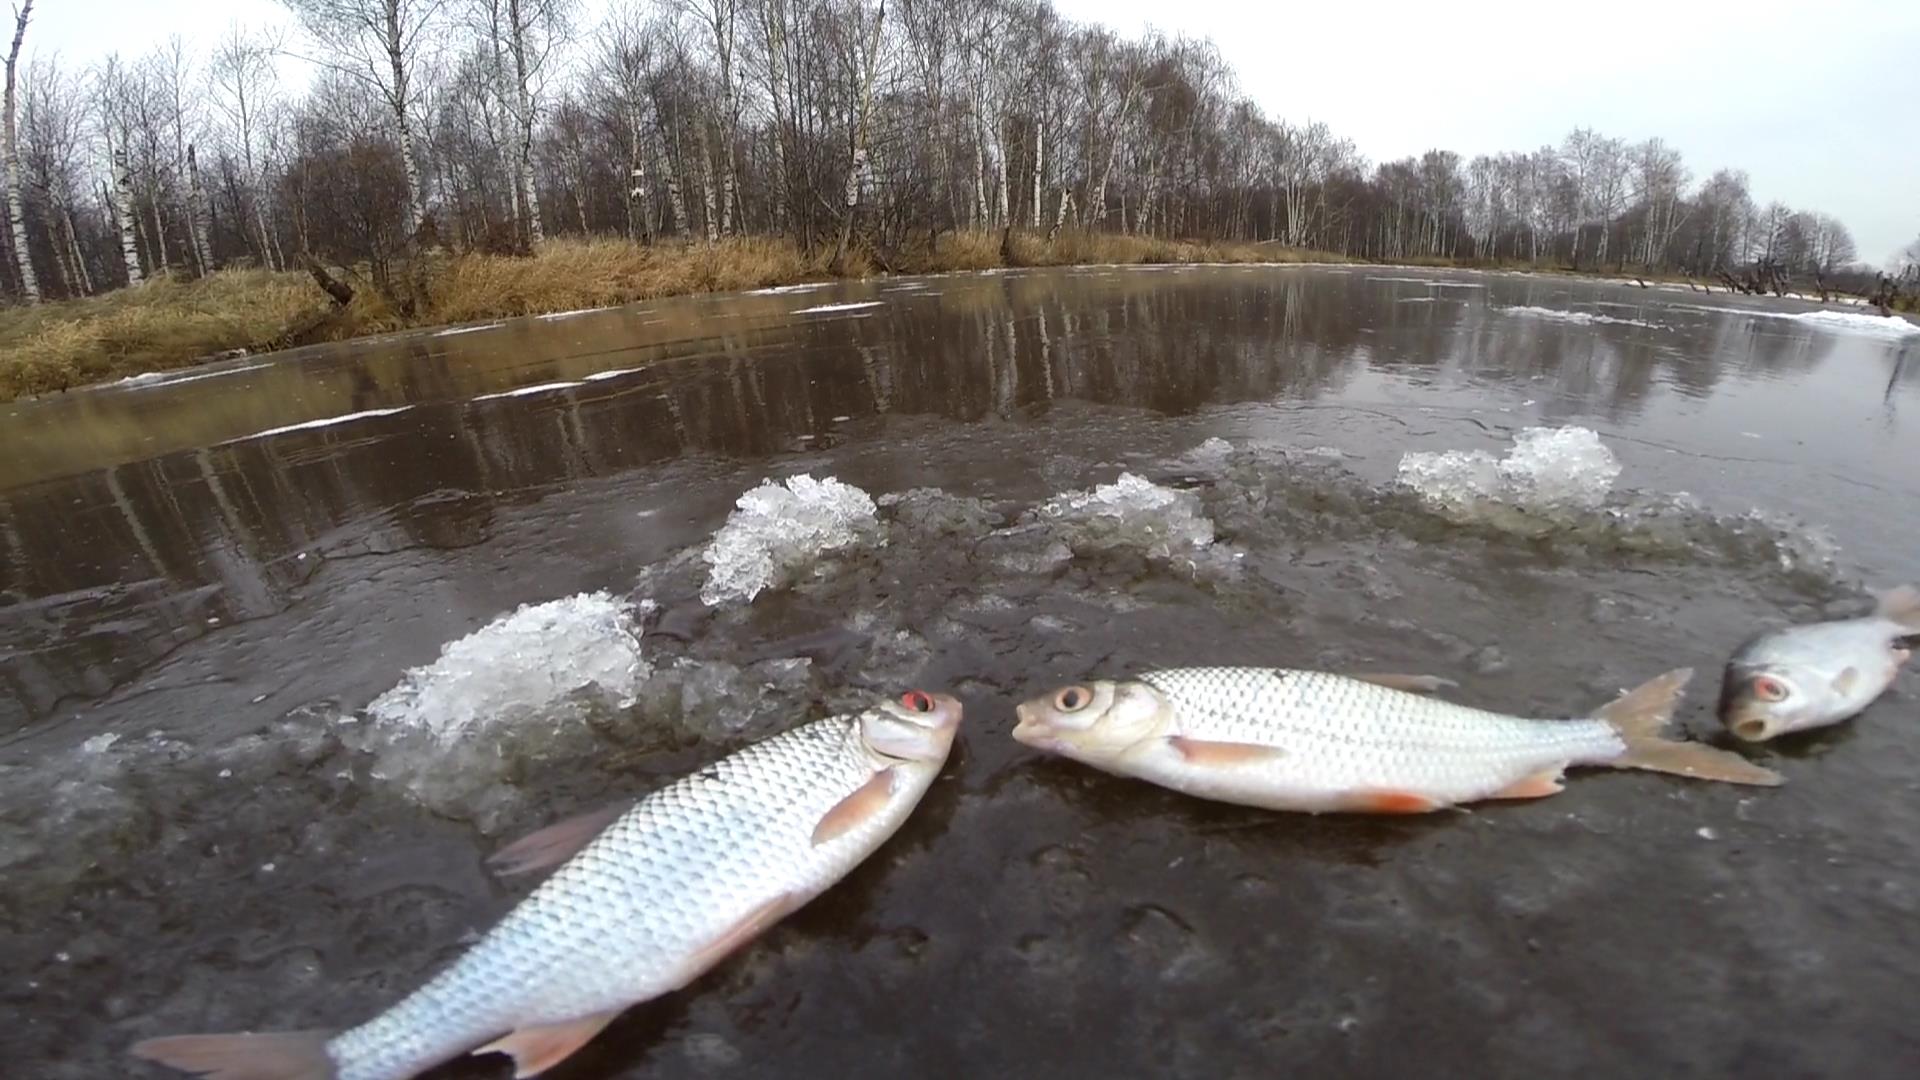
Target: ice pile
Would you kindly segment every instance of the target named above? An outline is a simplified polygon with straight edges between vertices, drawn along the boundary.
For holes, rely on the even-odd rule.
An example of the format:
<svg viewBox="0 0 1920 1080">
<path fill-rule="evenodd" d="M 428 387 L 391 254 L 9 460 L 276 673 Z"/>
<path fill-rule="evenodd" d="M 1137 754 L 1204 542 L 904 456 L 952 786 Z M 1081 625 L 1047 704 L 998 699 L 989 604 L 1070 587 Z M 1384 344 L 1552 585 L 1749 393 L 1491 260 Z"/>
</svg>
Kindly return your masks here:
<svg viewBox="0 0 1920 1080">
<path fill-rule="evenodd" d="M 1570 426 L 1555 428 L 1527 428 L 1519 434 L 1504 460 L 1482 451 L 1409 452 L 1402 457 L 1396 479 L 1415 492 L 1425 504 L 1450 516 L 1472 516 L 1491 505 L 1501 505 L 1552 518 L 1602 507 L 1622 468 L 1612 453 L 1589 428 Z"/>
<path fill-rule="evenodd" d="M 1052 527 L 1077 553 L 1131 550 L 1160 559 L 1206 547 L 1214 541 L 1214 528 L 1195 494 L 1160 486 L 1131 473 L 1123 473 L 1116 482 L 1084 491 L 1061 493 L 1034 509 L 1032 520 Z"/>
<path fill-rule="evenodd" d="M 363 720 L 347 717 L 340 728 L 345 742 L 372 757 L 372 776 L 404 787 L 419 802 L 440 813 L 473 821 L 482 831 L 491 831 L 517 806 L 529 774 L 545 763 L 573 761 L 597 742 L 593 728 L 632 706 L 651 669 L 641 652 L 638 606 L 598 591 L 522 607 L 445 646 L 434 663 L 413 669 L 366 708 Z"/>
<path fill-rule="evenodd" d="M 403 726 L 425 732 L 440 742 L 454 741 L 482 727 L 494 727 L 548 711 L 574 693 L 597 692 L 624 708 L 649 669 L 641 654 L 635 604 L 600 591 L 523 607 L 444 647 L 435 663 L 409 670 L 397 685 L 376 698 L 366 709 L 367 718 L 381 724 Z"/>
<path fill-rule="evenodd" d="M 751 602 L 761 591 L 793 583 L 804 570 L 818 565 L 821 554 L 883 542 L 883 536 L 874 501 L 865 491 L 831 477 L 820 480 L 804 473 L 781 483 L 768 481 L 740 496 L 732 513 L 702 555 L 709 569 L 700 598 L 711 607 L 735 600 Z"/>
<path fill-rule="evenodd" d="M 1538 318 L 1584 325 L 1599 324 L 1626 325 L 1658 329 L 1658 324 L 1634 319 L 1620 318 L 1601 314 L 1530 306 L 1509 306 L 1494 309 L 1504 314 Z"/>
</svg>

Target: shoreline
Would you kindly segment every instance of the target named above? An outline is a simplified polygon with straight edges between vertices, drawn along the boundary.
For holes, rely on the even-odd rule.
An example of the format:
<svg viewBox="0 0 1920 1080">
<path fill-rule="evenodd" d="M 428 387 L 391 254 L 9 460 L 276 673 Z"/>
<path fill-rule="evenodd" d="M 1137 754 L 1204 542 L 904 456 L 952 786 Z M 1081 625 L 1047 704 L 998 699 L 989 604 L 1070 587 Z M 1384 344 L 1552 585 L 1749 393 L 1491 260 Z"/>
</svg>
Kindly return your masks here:
<svg viewBox="0 0 1920 1080">
<path fill-rule="evenodd" d="M 393 310 L 366 280 L 349 271 L 356 295 L 345 305 L 328 304 L 307 272 L 229 269 L 199 280 L 162 279 L 93 297 L 0 310 L 0 402 L 32 400 L 81 389 L 160 380 L 173 373 L 243 359 L 252 361 L 296 348 L 414 332 L 460 333 L 471 324 L 526 317 L 556 318 L 668 297 L 798 290 L 852 281 L 1042 269 L 1182 265 L 1353 266 L 1384 270 L 1473 272 L 1558 277 L 1670 292 L 1745 295 L 1679 278 L 1517 264 L 1370 261 L 1268 242 L 1223 244 L 1107 234 L 1064 233 L 1053 240 L 1015 232 L 1011 265 L 1004 260 L 999 233 L 961 232 L 940 236 L 934 246 L 882 267 L 866 261 L 833 275 L 821 256 L 807 257 L 785 239 L 729 238 L 709 244 L 672 242 L 645 246 L 622 239 L 562 239 L 529 256 L 469 254 L 434 259 L 427 268 L 427 308 L 413 317 Z M 1865 298 L 1840 293 L 1822 307 L 1865 307 Z M 1817 297 L 1795 293 L 1783 299 L 1822 305 Z"/>
</svg>

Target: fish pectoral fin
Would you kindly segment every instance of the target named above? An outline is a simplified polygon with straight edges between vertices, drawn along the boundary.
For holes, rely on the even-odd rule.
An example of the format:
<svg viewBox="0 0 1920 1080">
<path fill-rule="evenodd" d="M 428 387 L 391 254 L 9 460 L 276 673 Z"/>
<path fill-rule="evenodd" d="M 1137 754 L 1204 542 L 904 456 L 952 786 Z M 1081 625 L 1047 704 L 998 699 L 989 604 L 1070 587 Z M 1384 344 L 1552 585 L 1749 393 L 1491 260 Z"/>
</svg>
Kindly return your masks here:
<svg viewBox="0 0 1920 1080">
<path fill-rule="evenodd" d="M 1860 678 L 1860 673 L 1857 668 L 1850 666 L 1841 671 L 1832 681 L 1831 686 L 1836 693 L 1844 695 L 1850 693 Z"/>
<path fill-rule="evenodd" d="M 1415 693 L 1434 694 L 1444 689 L 1459 687 L 1457 681 L 1433 675 L 1419 674 L 1357 673 L 1346 676 L 1353 679 L 1392 689 Z"/>
<path fill-rule="evenodd" d="M 816 847 L 829 842 L 858 827 L 885 809 L 891 799 L 895 774 L 892 766 L 879 770 L 860 787 L 837 803 L 823 815 L 812 833 L 811 842 Z"/>
<path fill-rule="evenodd" d="M 1556 767 L 1523 778 L 1491 794 L 1487 798 L 1499 800 L 1516 800 L 1542 798 L 1560 793 L 1564 788 L 1562 777 L 1564 767 Z"/>
<path fill-rule="evenodd" d="M 709 944 L 691 954 L 678 970 L 670 988 L 677 989 L 688 984 L 802 905 L 808 897 L 784 892 L 751 911 Z"/>
<path fill-rule="evenodd" d="M 493 853 L 486 861 L 498 875 L 511 876 L 560 865 L 584 848 L 597 835 L 635 805 L 628 800 L 568 818 L 531 833 Z"/>
<path fill-rule="evenodd" d="M 517 1028 L 501 1038 L 475 1049 L 472 1054 L 501 1053 L 509 1055 L 515 1063 L 514 1077 L 518 1080 L 538 1075 L 565 1060 L 600 1033 L 618 1014 L 619 1010 L 585 1016 L 560 1023 Z"/>
<path fill-rule="evenodd" d="M 1284 757 L 1287 753 L 1279 748 L 1260 744 L 1204 740 L 1183 736 L 1170 736 L 1166 742 L 1186 761 L 1194 765 L 1216 767 L 1231 767 L 1249 765 Z"/>
<path fill-rule="evenodd" d="M 1352 812 L 1383 814 L 1419 814 L 1432 812 L 1442 808 L 1443 804 L 1438 800 L 1415 792 L 1393 789 L 1368 789 L 1354 791 L 1344 800 L 1345 808 Z"/>
</svg>

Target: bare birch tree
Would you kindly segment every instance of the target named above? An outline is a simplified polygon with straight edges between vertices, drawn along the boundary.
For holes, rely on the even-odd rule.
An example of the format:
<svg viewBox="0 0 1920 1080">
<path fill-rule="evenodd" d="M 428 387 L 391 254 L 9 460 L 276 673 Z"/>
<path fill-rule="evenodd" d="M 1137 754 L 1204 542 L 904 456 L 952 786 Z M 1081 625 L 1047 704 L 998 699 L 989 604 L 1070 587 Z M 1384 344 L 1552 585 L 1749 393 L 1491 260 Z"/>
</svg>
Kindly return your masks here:
<svg viewBox="0 0 1920 1080">
<path fill-rule="evenodd" d="M 19 56 L 32 9 L 33 0 L 27 1 L 15 10 L 15 27 L 5 67 L 3 147 L 5 195 L 12 247 L 21 283 L 22 294 L 29 303 L 39 303 L 42 299 L 40 287 L 33 265 L 25 217 L 20 178 L 16 91 Z"/>
</svg>

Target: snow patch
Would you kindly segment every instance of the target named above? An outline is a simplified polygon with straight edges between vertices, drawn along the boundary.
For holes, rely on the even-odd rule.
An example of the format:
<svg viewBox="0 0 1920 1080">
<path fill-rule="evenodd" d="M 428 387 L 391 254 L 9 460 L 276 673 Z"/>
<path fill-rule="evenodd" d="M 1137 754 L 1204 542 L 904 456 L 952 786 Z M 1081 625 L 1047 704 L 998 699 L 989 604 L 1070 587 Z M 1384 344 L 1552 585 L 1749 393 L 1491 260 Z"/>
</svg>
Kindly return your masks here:
<svg viewBox="0 0 1920 1080">
<path fill-rule="evenodd" d="M 1791 314 L 1785 317 L 1836 333 L 1849 333 L 1895 340 L 1920 333 L 1920 324 L 1898 316 L 1883 316 L 1852 312 L 1822 311 Z"/>
<path fill-rule="evenodd" d="M 1602 314 L 1529 306 L 1508 306 L 1494 309 L 1503 314 L 1537 318 L 1583 325 L 1600 324 L 1628 325 L 1649 328 L 1661 328 L 1659 324 L 1633 319 L 1619 318 Z"/>
<path fill-rule="evenodd" d="M 638 372 L 641 368 L 625 368 L 623 369 L 615 369 L 589 374 L 583 377 L 584 381 L 591 382 L 607 380 Z"/>
<path fill-rule="evenodd" d="M 541 314 L 535 317 L 543 321 L 556 321 L 607 309 L 601 308 L 588 308 Z"/>
<path fill-rule="evenodd" d="M 106 385 L 131 389 L 143 388 L 161 385 L 172 385 L 238 374 L 274 366 L 273 360 L 214 371 L 185 374 L 178 372 L 146 372 L 122 378 Z"/>
<path fill-rule="evenodd" d="M 1430 506 L 1450 515 L 1470 514 L 1489 503 L 1511 505 L 1530 512 L 1549 516 L 1596 509 L 1603 505 L 1622 468 L 1613 454 L 1589 428 L 1572 426 L 1556 428 L 1528 428 L 1519 433 L 1504 460 L 1483 451 L 1408 452 L 1399 463 L 1397 478 Z"/>
<path fill-rule="evenodd" d="M 764 288 L 749 291 L 747 295 L 778 295 L 796 293 L 820 289 L 829 286 L 832 282 L 816 282 Z"/>
<path fill-rule="evenodd" d="M 710 569 L 700 598 L 711 607 L 735 600 L 751 602 L 761 591 L 794 583 L 803 572 L 818 565 L 826 553 L 884 542 L 874 502 L 867 492 L 829 476 L 821 480 L 804 473 L 780 483 L 769 481 L 739 496 L 734 510 L 701 556 Z"/>
<path fill-rule="evenodd" d="M 236 442 L 269 437 L 299 431 L 326 427 L 358 420 L 392 415 L 407 411 L 414 406 L 401 406 L 392 408 L 368 410 L 332 417 L 318 419 L 265 430 L 227 441 Z"/>
<path fill-rule="evenodd" d="M 472 399 L 475 402 L 530 395 L 578 387 L 585 384 L 580 381 L 560 381 L 517 388 L 478 396 Z"/>
<path fill-rule="evenodd" d="M 868 301 L 864 302 L 851 302 L 821 305 L 797 310 L 791 313 L 797 315 L 856 310 L 878 307 L 884 305 L 885 301 Z"/>
<path fill-rule="evenodd" d="M 456 327 L 440 330 L 431 335 L 436 338 L 454 336 L 499 328 L 504 324 L 497 322 L 465 327 Z"/>
</svg>

